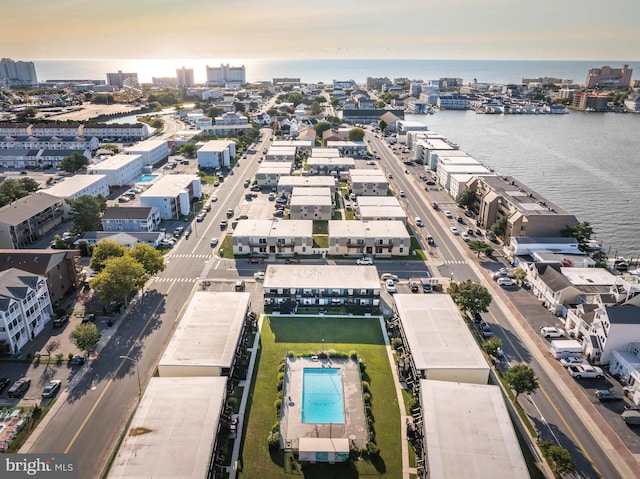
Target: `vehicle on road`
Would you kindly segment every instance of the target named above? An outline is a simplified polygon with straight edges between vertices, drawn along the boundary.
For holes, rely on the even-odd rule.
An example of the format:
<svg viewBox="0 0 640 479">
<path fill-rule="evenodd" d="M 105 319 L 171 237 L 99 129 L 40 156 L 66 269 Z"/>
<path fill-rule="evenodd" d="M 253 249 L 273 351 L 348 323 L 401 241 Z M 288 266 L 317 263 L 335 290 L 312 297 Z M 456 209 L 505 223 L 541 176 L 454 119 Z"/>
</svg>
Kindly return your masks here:
<svg viewBox="0 0 640 479">
<path fill-rule="evenodd" d="M 397 275 L 390 273 L 384 273 L 381 275 L 381 279 L 384 281 L 390 280 L 394 281 L 398 281 L 399 279 Z"/>
<path fill-rule="evenodd" d="M 261 271 L 259 272 L 255 272 L 254 275 L 254 279 L 257 280 L 264 280 L 265 274 L 265 272 Z"/>
<path fill-rule="evenodd" d="M 540 334 L 545 338 L 557 338 L 564 337 L 566 333 L 562 330 L 558 328 L 551 326 L 547 326 L 549 327 L 542 327 L 540 330 Z"/>
<path fill-rule="evenodd" d="M 12 385 L 8 391 L 8 398 L 18 398 L 22 397 L 29 388 L 31 383 L 31 379 L 27 377 L 24 377 L 19 379 Z"/>
<path fill-rule="evenodd" d="M 249 264 L 262 264 L 264 263 L 264 259 L 262 258 L 249 258 L 248 261 Z"/>
<path fill-rule="evenodd" d="M 85 362 L 85 357 L 80 355 L 74 355 L 69 361 L 69 365 L 83 365 Z"/>
<path fill-rule="evenodd" d="M 517 284 L 515 280 L 511 278 L 507 278 L 503 277 L 502 278 L 498 278 L 496 281 L 499 286 L 503 287 L 507 287 L 516 286 Z"/>
<path fill-rule="evenodd" d="M 227 229 L 228 225 L 228 221 L 226 220 L 222 220 L 220 223 L 220 229 L 223 230 Z"/>
<path fill-rule="evenodd" d="M 0 378 L 0 392 L 1 392 L 8 386 L 10 382 L 9 378 L 3 377 L 4 378 Z"/>
<path fill-rule="evenodd" d="M 452 234 L 457 235 L 459 234 L 459 232 L 457 228 L 455 227 L 450 227 L 450 230 Z"/>
<path fill-rule="evenodd" d="M 577 357 L 568 357 L 566 358 L 562 358 L 560 359 L 560 363 L 563 367 L 567 367 L 572 365 L 589 364 L 589 363 L 586 359 Z"/>
<path fill-rule="evenodd" d="M 419 217 L 415 217 L 415 220 L 416 226 L 421 227 L 423 226 L 423 223 L 421 218 Z"/>
<path fill-rule="evenodd" d="M 397 289 L 393 280 L 392 279 L 388 279 L 387 281 L 386 279 L 385 286 L 386 290 L 391 294 L 396 293 L 397 291 Z"/>
<path fill-rule="evenodd" d="M 435 243 L 434 238 L 429 234 L 426 235 L 426 240 L 429 245 L 434 245 Z"/>
<path fill-rule="evenodd" d="M 445 211 L 444 213 L 446 217 L 446 218 L 450 219 L 454 217 L 453 216 L 451 212 L 449 211 Z"/>
<path fill-rule="evenodd" d="M 624 394 L 621 392 L 617 392 L 610 389 L 604 390 L 596 390 L 595 395 L 598 400 L 602 402 L 611 401 L 622 401 L 624 398 Z"/>
<path fill-rule="evenodd" d="M 51 380 L 43 390 L 41 394 L 42 398 L 51 398 L 55 396 L 58 392 L 60 390 L 61 384 L 61 380 Z"/>
<path fill-rule="evenodd" d="M 300 260 L 298 258 L 294 258 L 293 257 L 289 258 L 286 258 L 285 260 L 285 264 L 300 264 Z"/>
<path fill-rule="evenodd" d="M 461 236 L 462 240 L 466 242 L 470 241 L 471 238 L 470 237 L 467 233 L 463 233 L 459 236 Z"/>
<path fill-rule="evenodd" d="M 599 367 L 588 365 L 582 365 L 574 365 L 567 367 L 568 372 L 576 379 L 589 378 L 594 378 L 599 379 L 604 377 L 604 371 Z"/>
<path fill-rule="evenodd" d="M 212 238 L 210 243 L 211 247 L 215 247 L 218 243 L 219 242 L 218 238 Z"/>
<path fill-rule="evenodd" d="M 359 258 L 356 262 L 357 265 L 372 265 L 373 263 L 373 262 L 372 258 L 368 257 L 362 257 L 364 258 Z"/>
</svg>

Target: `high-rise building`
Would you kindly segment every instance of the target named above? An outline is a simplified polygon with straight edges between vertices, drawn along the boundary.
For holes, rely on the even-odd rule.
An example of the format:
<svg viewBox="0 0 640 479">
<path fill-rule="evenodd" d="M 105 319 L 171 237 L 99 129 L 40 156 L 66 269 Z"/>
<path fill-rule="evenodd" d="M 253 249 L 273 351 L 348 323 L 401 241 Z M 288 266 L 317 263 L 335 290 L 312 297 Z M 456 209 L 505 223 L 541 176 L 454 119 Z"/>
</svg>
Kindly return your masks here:
<svg viewBox="0 0 640 479">
<path fill-rule="evenodd" d="M 606 87 L 628 88 L 630 86 L 632 71 L 626 63 L 620 68 L 612 68 L 608 66 L 604 66 L 600 68 L 594 68 L 589 70 L 585 83 L 585 88 Z"/>
<path fill-rule="evenodd" d="M 14 61 L 9 58 L 2 58 L 0 61 L 0 86 L 8 87 L 27 86 L 35 86 L 37 83 L 37 78 L 34 63 L 32 62 Z"/>
<path fill-rule="evenodd" d="M 123 73 L 121 70 L 116 73 L 107 73 L 107 81 L 108 85 L 120 87 L 127 86 L 138 86 L 138 78 L 137 73 Z"/>
<path fill-rule="evenodd" d="M 220 67 L 212 67 L 206 66 L 207 84 L 212 85 L 239 84 L 246 84 L 246 77 L 245 66 L 243 65 L 239 67 L 230 67 L 229 64 L 221 64 Z"/>
<path fill-rule="evenodd" d="M 194 73 L 193 69 L 186 69 L 184 66 L 180 69 L 176 69 L 177 85 L 179 87 L 190 87 L 194 86 Z"/>
</svg>

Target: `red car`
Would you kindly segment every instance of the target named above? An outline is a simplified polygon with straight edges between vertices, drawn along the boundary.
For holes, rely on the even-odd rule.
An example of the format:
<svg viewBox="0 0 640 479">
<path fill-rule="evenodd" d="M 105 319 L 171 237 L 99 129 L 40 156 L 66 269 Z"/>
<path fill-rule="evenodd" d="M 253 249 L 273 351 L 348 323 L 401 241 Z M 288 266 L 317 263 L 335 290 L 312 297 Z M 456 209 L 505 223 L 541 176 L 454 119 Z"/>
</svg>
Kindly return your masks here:
<svg viewBox="0 0 640 479">
<path fill-rule="evenodd" d="M 250 258 L 248 261 L 248 263 L 253 264 L 262 264 L 264 263 L 264 259 L 262 258 Z"/>
</svg>

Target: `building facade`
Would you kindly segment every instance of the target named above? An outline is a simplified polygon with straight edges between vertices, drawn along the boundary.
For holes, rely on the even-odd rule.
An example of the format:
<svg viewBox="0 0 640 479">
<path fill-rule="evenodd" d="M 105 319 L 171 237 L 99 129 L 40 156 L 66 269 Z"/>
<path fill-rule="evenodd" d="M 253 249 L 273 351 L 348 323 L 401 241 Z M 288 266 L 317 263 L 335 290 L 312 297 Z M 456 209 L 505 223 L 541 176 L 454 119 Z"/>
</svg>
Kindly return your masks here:
<svg viewBox="0 0 640 479">
<path fill-rule="evenodd" d="M 245 66 L 243 65 L 239 67 L 233 67 L 228 64 L 222 64 L 218 67 L 212 67 L 206 66 L 207 84 L 212 85 L 241 84 L 239 85 L 246 84 L 246 75 Z"/>
</svg>

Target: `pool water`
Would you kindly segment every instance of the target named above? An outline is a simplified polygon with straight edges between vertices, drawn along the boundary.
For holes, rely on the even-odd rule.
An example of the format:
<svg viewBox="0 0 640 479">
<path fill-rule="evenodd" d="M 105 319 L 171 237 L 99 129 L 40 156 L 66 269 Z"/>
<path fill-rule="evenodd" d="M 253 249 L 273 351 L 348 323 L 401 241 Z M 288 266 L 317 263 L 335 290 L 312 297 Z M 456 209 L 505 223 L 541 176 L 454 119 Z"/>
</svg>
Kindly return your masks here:
<svg viewBox="0 0 640 479">
<path fill-rule="evenodd" d="M 337 368 L 304 368 L 303 373 L 302 404 L 302 423 L 309 423 L 328 424 L 326 423 L 343 424 L 345 420 L 343 389 L 341 370 Z"/>
<path fill-rule="evenodd" d="M 146 174 L 142 176 L 135 182 L 140 183 L 144 183 L 151 182 L 159 175 Z"/>
</svg>

